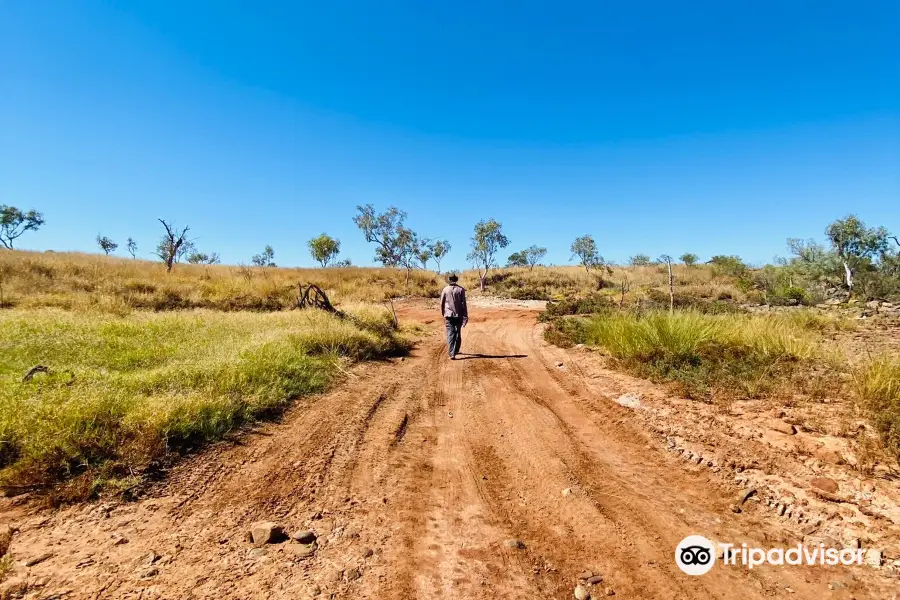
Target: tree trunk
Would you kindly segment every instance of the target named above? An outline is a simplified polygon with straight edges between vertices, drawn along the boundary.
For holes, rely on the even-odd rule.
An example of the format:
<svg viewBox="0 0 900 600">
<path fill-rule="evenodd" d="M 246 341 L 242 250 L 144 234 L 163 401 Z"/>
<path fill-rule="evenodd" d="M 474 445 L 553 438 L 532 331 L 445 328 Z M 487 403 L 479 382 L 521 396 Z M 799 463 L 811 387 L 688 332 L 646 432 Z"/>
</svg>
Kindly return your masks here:
<svg viewBox="0 0 900 600">
<path fill-rule="evenodd" d="M 669 279 L 670 308 L 670 314 L 674 314 L 674 277 L 670 258 L 667 262 Z"/>
<path fill-rule="evenodd" d="M 171 272 L 173 267 L 174 261 L 174 256 L 171 256 L 167 258 L 166 263 L 166 272 L 169 273 Z"/>
<path fill-rule="evenodd" d="M 480 289 L 482 293 L 486 290 L 486 282 L 487 270 L 484 271 L 484 272 L 480 274 Z"/>
<path fill-rule="evenodd" d="M 845 270 L 845 279 L 848 290 L 852 292 L 853 282 L 853 275 L 852 271 L 846 261 L 843 261 L 843 265 Z"/>
</svg>

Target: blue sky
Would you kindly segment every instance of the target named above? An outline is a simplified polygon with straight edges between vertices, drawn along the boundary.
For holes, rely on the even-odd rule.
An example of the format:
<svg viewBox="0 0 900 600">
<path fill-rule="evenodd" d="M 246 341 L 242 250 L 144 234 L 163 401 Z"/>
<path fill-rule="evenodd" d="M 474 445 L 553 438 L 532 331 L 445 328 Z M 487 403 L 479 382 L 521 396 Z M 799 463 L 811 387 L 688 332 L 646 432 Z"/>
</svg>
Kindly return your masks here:
<svg viewBox="0 0 900 600">
<path fill-rule="evenodd" d="M 627 2 L 348 2 L 12 0 L 0 4 L 0 203 L 42 210 L 48 224 L 19 241 L 24 248 L 95 251 L 94 237 L 100 232 L 122 243 L 131 235 L 147 255 L 159 235 L 158 217 L 190 225 L 199 249 L 219 252 L 225 262 L 244 262 L 270 243 L 280 265 L 312 265 L 305 241 L 324 231 L 342 240 L 342 256 L 370 265 L 373 253 L 351 221 L 356 204 L 395 205 L 409 212 L 408 224 L 425 236 L 449 239 L 454 249 L 444 267 L 462 267 L 474 222 L 492 216 L 501 221 L 515 251 L 534 243 L 549 248 L 548 261 L 566 264 L 572 238 L 591 232 L 608 260 L 625 261 L 632 254 L 738 254 L 757 264 L 784 252 L 785 237 L 819 237 L 829 221 L 853 211 L 868 222 L 900 232 L 900 2 Z"/>
</svg>

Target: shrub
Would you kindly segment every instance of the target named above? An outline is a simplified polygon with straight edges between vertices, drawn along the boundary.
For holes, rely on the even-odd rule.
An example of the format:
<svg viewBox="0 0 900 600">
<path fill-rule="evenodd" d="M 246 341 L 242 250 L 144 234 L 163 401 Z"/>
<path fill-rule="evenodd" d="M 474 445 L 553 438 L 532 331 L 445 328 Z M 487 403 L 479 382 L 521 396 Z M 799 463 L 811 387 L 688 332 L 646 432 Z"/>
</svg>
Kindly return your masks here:
<svg viewBox="0 0 900 600">
<path fill-rule="evenodd" d="M 539 317 L 540 321 L 548 321 L 561 316 L 580 315 L 586 315 L 604 312 L 611 310 L 616 306 L 614 302 L 609 296 L 595 293 L 585 297 L 574 297 L 561 300 L 548 302 L 546 307 Z"/>
<path fill-rule="evenodd" d="M 736 256 L 730 256 L 718 255 L 711 258 L 710 262 L 713 266 L 713 273 L 717 276 L 727 276 L 741 278 L 745 277 L 748 273 L 748 268 L 741 258 Z"/>
<path fill-rule="evenodd" d="M 729 292 L 725 291 L 718 292 L 715 299 L 709 300 L 678 290 L 674 295 L 674 306 L 678 309 L 687 309 L 706 314 L 720 314 L 743 313 L 743 309 L 732 302 L 733 298 Z M 668 308 L 670 300 L 668 291 L 654 288 L 647 291 L 647 308 L 653 310 Z"/>
</svg>

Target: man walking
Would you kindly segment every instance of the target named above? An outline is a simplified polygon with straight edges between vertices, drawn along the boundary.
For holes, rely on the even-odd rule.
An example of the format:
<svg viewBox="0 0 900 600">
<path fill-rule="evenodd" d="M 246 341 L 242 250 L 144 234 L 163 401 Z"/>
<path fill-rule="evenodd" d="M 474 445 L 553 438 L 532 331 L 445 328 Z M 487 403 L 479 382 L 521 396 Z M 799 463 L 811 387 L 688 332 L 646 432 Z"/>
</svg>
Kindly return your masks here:
<svg viewBox="0 0 900 600">
<path fill-rule="evenodd" d="M 458 285 L 458 277 L 455 273 L 448 276 L 449 284 L 442 291 L 440 301 L 441 313 L 445 319 L 448 348 L 450 359 L 455 361 L 455 356 L 459 352 L 461 344 L 461 328 L 467 324 L 468 318 L 465 289 Z"/>
</svg>

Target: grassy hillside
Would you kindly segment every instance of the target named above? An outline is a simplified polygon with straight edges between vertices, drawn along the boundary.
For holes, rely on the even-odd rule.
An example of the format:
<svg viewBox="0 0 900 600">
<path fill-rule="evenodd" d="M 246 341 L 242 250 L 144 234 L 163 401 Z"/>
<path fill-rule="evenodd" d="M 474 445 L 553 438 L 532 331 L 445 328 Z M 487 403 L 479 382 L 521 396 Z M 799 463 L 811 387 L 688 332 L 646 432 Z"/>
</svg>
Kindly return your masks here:
<svg viewBox="0 0 900 600">
<path fill-rule="evenodd" d="M 525 268 L 504 268 L 489 272 L 487 280 L 488 293 L 519 299 L 555 300 L 598 293 L 617 301 L 621 299 L 624 283 L 626 303 L 633 303 L 648 297 L 654 290 L 668 294 L 668 273 L 665 265 L 614 267 L 609 271 L 605 270 L 588 273 L 582 267 L 564 266 Z M 760 293 L 754 293 L 749 285 L 741 285 L 735 276 L 717 272 L 713 267 L 705 265 L 696 266 L 674 265 L 675 285 L 680 295 L 713 300 L 722 299 L 734 299 L 740 301 L 761 301 Z M 473 291 L 479 288 L 478 271 L 465 271 L 461 278 L 461 284 Z"/>
<path fill-rule="evenodd" d="M 75 253 L 0 252 L 0 283 L 3 305 L 23 308 L 54 307 L 77 310 L 86 308 L 123 314 L 133 310 L 172 310 L 194 308 L 229 311 L 276 311 L 291 307 L 296 299 L 298 282 L 319 284 L 335 303 L 350 301 L 377 302 L 400 296 L 436 297 L 446 280 L 431 271 L 413 270 L 407 285 L 406 272 L 400 269 L 366 268 L 295 269 L 236 266 L 177 265 L 168 275 L 162 263 Z M 597 294 L 625 304 L 657 303 L 663 295 L 668 302 L 668 274 L 665 265 L 617 267 L 589 272 L 574 266 L 495 269 L 487 277 L 487 294 L 518 299 L 558 300 Z M 688 307 L 700 300 L 783 304 L 797 300 L 812 304 L 822 299 L 780 284 L 770 271 L 746 269 L 736 272 L 712 265 L 674 265 L 676 302 Z M 463 271 L 460 282 L 473 293 L 480 293 L 477 271 Z"/>
<path fill-rule="evenodd" d="M 364 302 L 379 302 L 388 298 L 409 295 L 433 297 L 439 293 L 441 284 L 432 272 L 413 271 L 408 286 L 405 271 L 393 269 L 362 268 L 300 269 L 222 266 L 176 265 L 172 273 L 166 273 L 162 263 L 75 253 L 1 251 L 0 256 L 0 278 L 4 305 L 22 308 L 53 307 L 76 310 L 90 308 L 125 314 L 132 310 L 165 310 L 195 308 L 229 311 L 270 311 L 290 308 L 296 299 L 298 282 L 315 283 L 326 290 L 333 302 L 357 301 Z"/>
<path fill-rule="evenodd" d="M 154 460 L 217 438 L 250 419 L 279 410 L 295 397 L 319 390 L 339 371 L 341 362 L 377 358 L 404 351 L 407 342 L 393 330 L 391 314 L 384 308 L 351 307 L 357 322 L 343 321 L 327 313 L 312 310 L 277 313 L 226 313 L 201 310 L 156 313 L 140 312 L 125 317 L 45 308 L 0 310 L 0 436 L 0 483 L 6 490 L 21 491 L 59 484 L 57 494 L 64 498 L 83 497 L 111 481 L 121 488 L 131 486 Z M 52 373 L 37 373 L 29 382 L 22 375 L 37 365 L 50 366 Z"/>
</svg>

